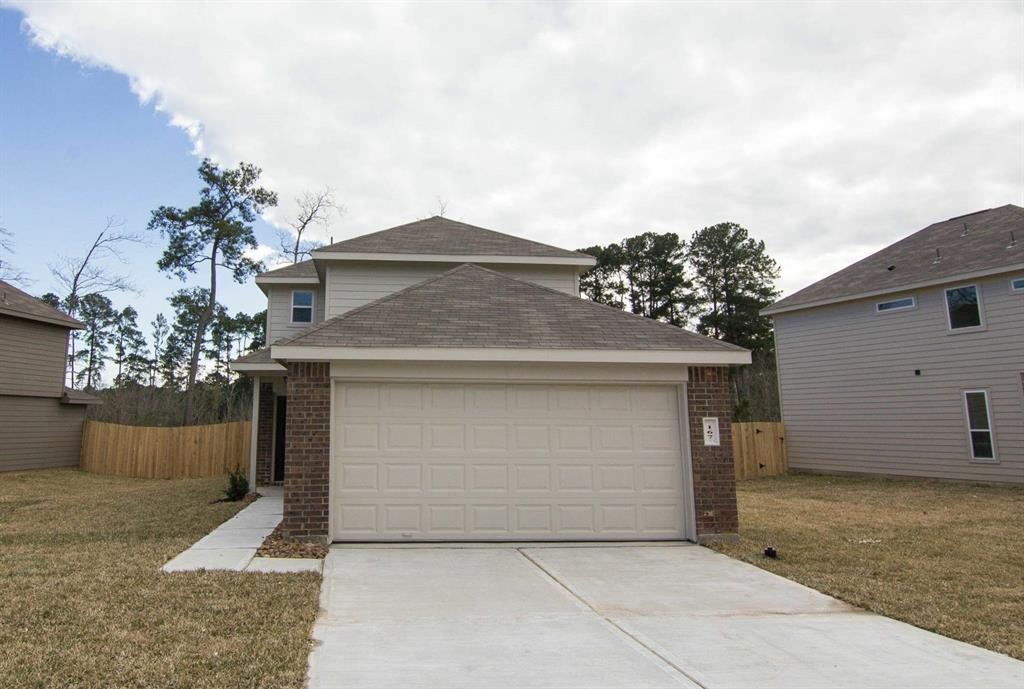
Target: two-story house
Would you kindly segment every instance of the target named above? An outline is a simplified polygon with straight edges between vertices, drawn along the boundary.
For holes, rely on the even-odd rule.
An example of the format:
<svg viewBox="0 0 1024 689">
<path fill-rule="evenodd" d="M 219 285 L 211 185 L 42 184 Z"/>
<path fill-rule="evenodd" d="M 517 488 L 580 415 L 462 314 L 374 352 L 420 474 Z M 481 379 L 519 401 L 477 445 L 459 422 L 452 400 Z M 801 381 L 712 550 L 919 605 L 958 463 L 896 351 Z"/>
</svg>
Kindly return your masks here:
<svg viewBox="0 0 1024 689">
<path fill-rule="evenodd" d="M 64 387 L 69 330 L 84 328 L 83 324 L 7 283 L 0 280 L 0 471 L 77 466 L 80 458 L 82 429 L 88 404 L 99 403 L 99 398 Z"/>
<path fill-rule="evenodd" d="M 762 312 L 774 318 L 779 382 L 791 468 L 832 473 L 848 472 L 1024 483 L 1024 208 L 1008 205 L 937 222 L 850 266 L 783 299 Z"/>
<path fill-rule="evenodd" d="M 745 349 L 579 298 L 579 274 L 595 263 L 591 256 L 437 217 L 334 243 L 313 252 L 311 260 L 263 273 L 255 281 L 267 296 L 269 347 L 235 361 L 234 369 L 255 377 L 253 483 L 284 482 L 284 530 L 292 537 L 339 541 L 574 540 L 699 539 L 737 530 L 729 420 L 728 366 L 751 361 Z"/>
</svg>

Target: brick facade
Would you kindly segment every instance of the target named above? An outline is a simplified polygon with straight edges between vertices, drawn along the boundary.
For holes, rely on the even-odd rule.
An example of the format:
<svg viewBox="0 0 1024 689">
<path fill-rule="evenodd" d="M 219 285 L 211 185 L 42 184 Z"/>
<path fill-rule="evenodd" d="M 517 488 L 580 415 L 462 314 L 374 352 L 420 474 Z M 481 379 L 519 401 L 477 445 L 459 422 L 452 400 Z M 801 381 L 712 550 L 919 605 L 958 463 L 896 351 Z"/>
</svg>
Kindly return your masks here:
<svg viewBox="0 0 1024 689">
<path fill-rule="evenodd" d="M 286 425 L 283 531 L 287 537 L 301 540 L 326 541 L 328 530 L 330 429 L 330 380 L 328 363 L 306 362 L 288 363 L 287 385 L 288 397 Z"/>
<path fill-rule="evenodd" d="M 692 460 L 697 536 L 699 540 L 735 534 L 739 531 L 731 432 L 731 401 L 728 367 L 689 367 L 689 379 L 687 387 L 687 400 Z M 702 417 L 719 417 L 720 446 L 704 446 Z"/>
<path fill-rule="evenodd" d="M 257 413 L 256 462 L 256 486 L 270 485 L 272 481 L 273 449 L 274 417 L 275 398 L 272 383 L 266 382 L 261 382 L 260 387 Z"/>
</svg>

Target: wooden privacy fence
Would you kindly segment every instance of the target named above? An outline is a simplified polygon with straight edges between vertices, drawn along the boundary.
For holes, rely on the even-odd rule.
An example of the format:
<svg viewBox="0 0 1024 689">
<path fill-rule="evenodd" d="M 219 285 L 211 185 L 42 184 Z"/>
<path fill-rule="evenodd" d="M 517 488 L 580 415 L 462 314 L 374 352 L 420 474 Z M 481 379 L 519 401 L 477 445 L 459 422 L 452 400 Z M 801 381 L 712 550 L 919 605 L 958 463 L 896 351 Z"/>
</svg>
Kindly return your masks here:
<svg viewBox="0 0 1024 689">
<path fill-rule="evenodd" d="M 779 422 L 732 423 L 732 438 L 736 478 L 740 480 L 759 477 L 779 475 L 785 473 L 788 465 L 785 441 L 784 424 Z"/>
<path fill-rule="evenodd" d="M 86 421 L 83 430 L 81 460 L 81 469 L 94 473 L 141 478 L 196 478 L 222 475 L 235 468 L 247 473 L 251 443 L 251 423 L 247 421 L 195 426 L 171 427 L 145 427 Z"/>
</svg>

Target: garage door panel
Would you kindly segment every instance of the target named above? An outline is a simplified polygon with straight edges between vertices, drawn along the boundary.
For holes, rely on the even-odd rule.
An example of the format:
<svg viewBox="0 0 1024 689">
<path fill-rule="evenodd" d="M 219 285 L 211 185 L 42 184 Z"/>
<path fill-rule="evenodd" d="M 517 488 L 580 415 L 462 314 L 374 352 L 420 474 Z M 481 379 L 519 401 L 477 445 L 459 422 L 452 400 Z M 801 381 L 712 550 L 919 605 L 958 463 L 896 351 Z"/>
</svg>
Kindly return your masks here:
<svg viewBox="0 0 1024 689">
<path fill-rule="evenodd" d="M 683 537 L 682 477 L 676 391 L 673 386 L 477 384 L 455 383 L 341 384 L 337 387 L 332 505 L 333 533 L 336 540 L 557 540 L 679 538 Z"/>
</svg>

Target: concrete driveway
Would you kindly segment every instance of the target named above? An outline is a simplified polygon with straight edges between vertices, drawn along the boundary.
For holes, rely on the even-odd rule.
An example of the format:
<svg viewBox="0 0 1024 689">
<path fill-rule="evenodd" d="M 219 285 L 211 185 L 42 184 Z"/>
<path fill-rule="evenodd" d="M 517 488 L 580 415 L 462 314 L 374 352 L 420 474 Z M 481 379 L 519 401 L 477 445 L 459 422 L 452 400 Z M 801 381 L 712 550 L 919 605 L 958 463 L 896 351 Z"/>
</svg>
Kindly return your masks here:
<svg viewBox="0 0 1024 689">
<path fill-rule="evenodd" d="M 1024 663 L 859 610 L 813 590 L 706 549 L 692 545 L 552 547 L 529 545 L 517 547 L 333 548 L 324 568 L 321 613 L 313 631 L 317 644 L 310 657 L 309 686 L 313 689 L 515 688 L 759 688 L 980 688 L 1018 689 L 1024 685 Z"/>
</svg>

